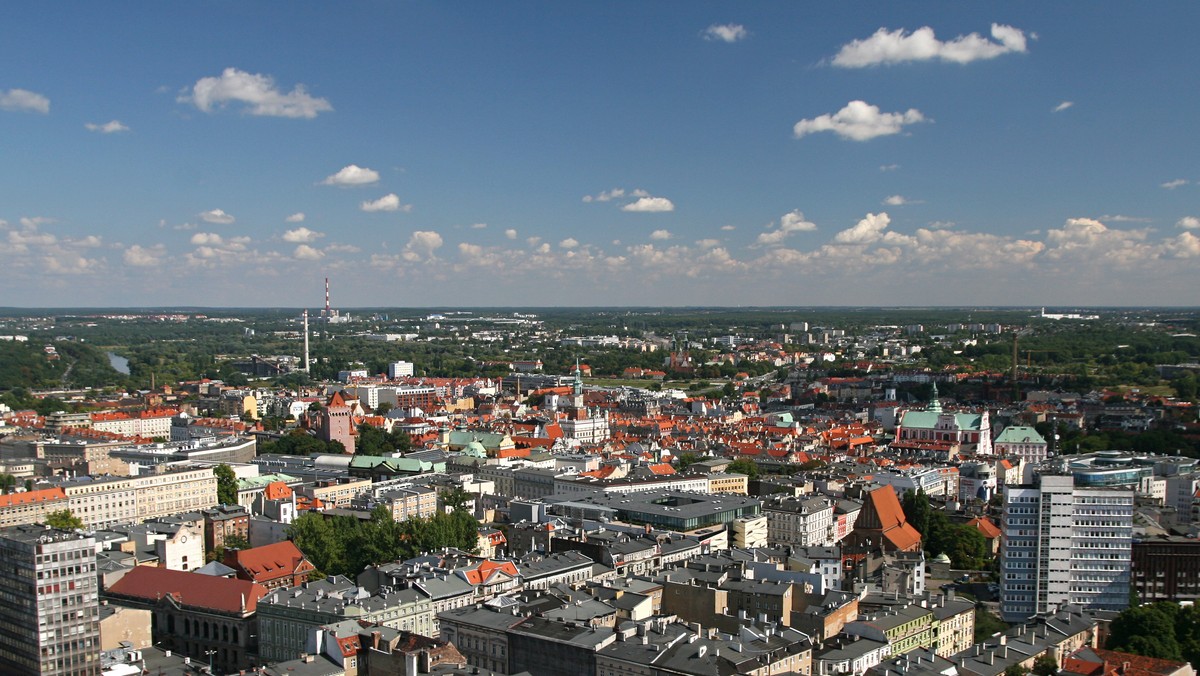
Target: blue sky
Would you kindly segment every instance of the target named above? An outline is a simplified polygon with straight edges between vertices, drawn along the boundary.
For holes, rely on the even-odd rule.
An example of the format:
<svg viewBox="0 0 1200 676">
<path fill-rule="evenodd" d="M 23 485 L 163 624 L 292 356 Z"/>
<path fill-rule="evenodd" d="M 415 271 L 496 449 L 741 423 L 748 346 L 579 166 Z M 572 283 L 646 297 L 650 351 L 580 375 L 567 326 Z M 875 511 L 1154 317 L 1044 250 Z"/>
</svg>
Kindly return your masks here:
<svg viewBox="0 0 1200 676">
<path fill-rule="evenodd" d="M 0 28 L 0 243 L 6 248 L 5 306 L 251 305 L 319 307 L 327 275 L 338 306 L 521 305 L 1195 305 L 1200 272 L 1200 150 L 1195 3 L 599 3 L 324 3 L 67 3 L 10 7 Z"/>
</svg>

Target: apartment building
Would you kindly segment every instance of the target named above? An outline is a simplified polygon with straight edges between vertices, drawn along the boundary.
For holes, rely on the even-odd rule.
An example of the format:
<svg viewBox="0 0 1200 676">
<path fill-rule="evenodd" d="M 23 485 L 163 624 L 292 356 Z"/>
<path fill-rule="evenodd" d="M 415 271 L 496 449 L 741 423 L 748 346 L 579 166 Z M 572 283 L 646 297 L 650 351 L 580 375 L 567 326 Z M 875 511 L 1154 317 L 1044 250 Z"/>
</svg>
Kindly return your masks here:
<svg viewBox="0 0 1200 676">
<path fill-rule="evenodd" d="M 1005 490 L 1001 560 L 1002 618 L 1009 622 L 1022 621 L 1036 614 L 1052 613 L 1067 604 L 1090 610 L 1122 610 L 1128 606 L 1129 599 L 1134 493 L 1130 488 L 1089 488 L 1076 486 L 1074 476 L 1034 475 L 1035 485 Z"/>
<path fill-rule="evenodd" d="M 94 538 L 52 528 L 26 525 L 0 529 L 0 673 L 76 676 L 100 675 L 100 626 L 95 544 Z"/>
<path fill-rule="evenodd" d="M 183 512 L 198 512 L 209 508 L 217 503 L 217 480 L 211 468 L 186 469 L 136 477 L 82 477 L 64 482 L 61 487 L 68 499 L 69 509 L 90 528 L 98 528 L 117 523 L 139 522 Z"/>
</svg>

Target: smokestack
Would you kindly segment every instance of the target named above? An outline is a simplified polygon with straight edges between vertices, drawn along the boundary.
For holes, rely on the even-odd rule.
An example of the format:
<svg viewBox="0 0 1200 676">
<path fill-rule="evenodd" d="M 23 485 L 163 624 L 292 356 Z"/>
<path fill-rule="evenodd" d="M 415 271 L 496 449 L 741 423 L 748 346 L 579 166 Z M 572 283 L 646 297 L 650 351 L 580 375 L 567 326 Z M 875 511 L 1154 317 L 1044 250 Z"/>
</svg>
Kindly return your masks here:
<svg viewBox="0 0 1200 676">
<path fill-rule="evenodd" d="M 330 295 L 330 289 L 329 278 L 325 276 L 325 302 L 324 315 L 327 319 L 331 316 Z"/>
<path fill-rule="evenodd" d="M 306 374 L 310 373 L 309 340 L 308 312 L 306 308 L 303 312 L 304 350 L 304 365 L 303 369 Z"/>
</svg>

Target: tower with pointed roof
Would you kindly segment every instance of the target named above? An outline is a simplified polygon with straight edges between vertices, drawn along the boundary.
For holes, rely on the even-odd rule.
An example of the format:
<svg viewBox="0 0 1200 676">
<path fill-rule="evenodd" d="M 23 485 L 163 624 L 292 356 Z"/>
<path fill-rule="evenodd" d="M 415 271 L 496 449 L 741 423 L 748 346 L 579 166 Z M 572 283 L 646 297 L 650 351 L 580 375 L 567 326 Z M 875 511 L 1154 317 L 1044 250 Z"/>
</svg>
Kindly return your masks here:
<svg viewBox="0 0 1200 676">
<path fill-rule="evenodd" d="M 346 402 L 341 391 L 332 394 L 320 414 L 320 420 L 319 437 L 325 441 L 339 441 L 344 445 L 347 453 L 353 454 L 355 450 L 354 428 L 350 406 Z"/>
<path fill-rule="evenodd" d="M 932 387 L 931 398 L 927 409 L 929 412 L 940 413 L 942 412 L 942 408 L 936 381 L 934 379 Z"/>
</svg>

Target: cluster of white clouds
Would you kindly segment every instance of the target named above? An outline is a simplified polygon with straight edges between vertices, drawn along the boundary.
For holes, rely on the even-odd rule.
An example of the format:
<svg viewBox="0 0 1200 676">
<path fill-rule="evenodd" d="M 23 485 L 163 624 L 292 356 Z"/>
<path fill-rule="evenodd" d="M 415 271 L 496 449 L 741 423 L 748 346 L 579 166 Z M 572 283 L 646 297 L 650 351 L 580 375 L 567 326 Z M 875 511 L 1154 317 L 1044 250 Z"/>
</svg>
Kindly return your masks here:
<svg viewBox="0 0 1200 676">
<path fill-rule="evenodd" d="M 304 85 L 297 85 L 289 92 L 282 91 L 271 76 L 251 73 L 231 67 L 226 69 L 218 76 L 201 78 L 189 89 L 181 93 L 177 100 L 182 103 L 190 103 L 203 112 L 209 113 L 232 104 L 241 104 L 250 115 L 295 118 L 313 118 L 323 112 L 333 111 L 332 105 L 325 99 L 310 95 Z"/>
<path fill-rule="evenodd" d="M 1004 54 L 1026 52 L 1026 36 L 1022 30 L 1010 26 L 993 23 L 991 29 L 992 41 L 976 33 L 960 36 L 948 41 L 940 41 L 931 27 L 925 26 L 909 33 L 902 29 L 891 31 L 881 28 L 869 38 L 855 40 L 843 46 L 831 61 L 833 66 L 845 68 L 859 68 L 908 62 L 937 60 L 961 64 L 998 57 Z"/>
<path fill-rule="evenodd" d="M 827 113 L 811 119 L 802 119 L 794 125 L 793 132 L 795 138 L 799 139 L 811 134 L 830 131 L 845 139 L 864 141 L 883 136 L 899 134 L 909 125 L 929 121 L 918 109 L 910 109 L 903 112 L 883 113 L 878 106 L 869 104 L 861 100 L 854 100 L 835 113 Z"/>
<path fill-rule="evenodd" d="M 511 291 L 547 283 L 576 293 L 637 279 L 642 286 L 689 284 L 728 286 L 771 279 L 785 285 L 803 279 L 860 289 L 863 283 L 884 284 L 890 294 L 924 280 L 931 285 L 952 275 L 993 285 L 1016 278 L 1086 291 L 1110 280 L 1187 279 L 1200 255 L 1200 217 L 1181 217 L 1173 234 L 1162 237 L 1151 226 L 1115 227 L 1096 218 L 1072 218 L 1037 235 L 1016 237 L 961 230 L 948 223 L 934 223 L 906 232 L 896 231 L 888 212 L 869 213 L 842 228 L 819 228 L 798 209 L 782 215 L 744 245 L 732 245 L 724 236 L 691 240 L 664 228 L 649 230 L 640 241 L 599 245 L 578 236 L 562 235 L 549 242 L 535 236 L 519 240 L 516 229 L 508 228 L 494 241 L 449 241 L 436 229 L 412 230 L 401 249 L 388 252 L 386 245 L 367 254 L 352 245 L 326 242 L 328 235 L 301 224 L 261 238 L 210 230 L 194 231 L 178 242 L 110 242 L 98 236 L 63 236 L 66 226 L 44 218 L 21 218 L 15 225 L 0 221 L 0 242 L 15 253 L 12 271 L 15 281 L 53 285 L 79 284 L 78 279 L 146 281 L 140 275 L 170 269 L 186 280 L 189 269 L 198 274 L 216 270 L 239 271 L 256 276 L 282 278 L 295 271 L 297 262 L 318 264 L 324 269 L 351 276 L 370 270 L 435 285 L 472 275 L 483 275 L 494 289 Z M 459 232 L 486 234 L 486 229 L 464 226 Z M 829 232 L 818 241 L 806 239 L 821 230 Z"/>
<path fill-rule="evenodd" d="M 1161 187 L 1168 190 L 1172 190 L 1192 183 L 1191 181 L 1184 179 L 1174 179 L 1160 184 Z"/>
<path fill-rule="evenodd" d="M 652 195 L 641 188 L 628 191 L 622 188 L 613 188 L 594 195 L 585 195 L 582 199 L 583 203 L 606 202 L 628 198 L 636 198 L 631 202 L 625 203 L 620 207 L 622 211 L 651 213 L 675 211 L 675 204 L 668 198 Z"/>
<path fill-rule="evenodd" d="M 774 223 L 768 224 L 768 229 L 764 232 L 759 234 L 755 241 L 755 246 L 779 246 L 792 234 L 798 232 L 809 232 L 817 230 L 816 224 L 806 220 L 801 210 L 794 210 L 781 217 L 776 228 Z"/>
</svg>

